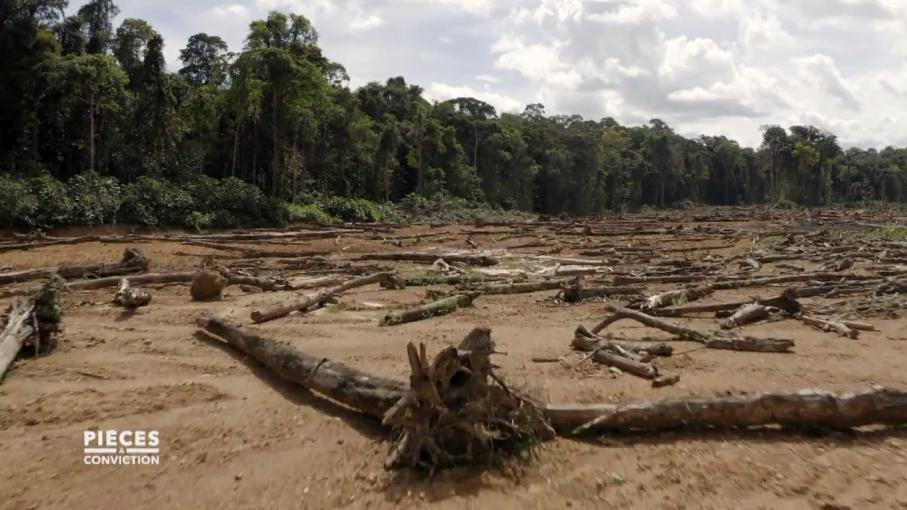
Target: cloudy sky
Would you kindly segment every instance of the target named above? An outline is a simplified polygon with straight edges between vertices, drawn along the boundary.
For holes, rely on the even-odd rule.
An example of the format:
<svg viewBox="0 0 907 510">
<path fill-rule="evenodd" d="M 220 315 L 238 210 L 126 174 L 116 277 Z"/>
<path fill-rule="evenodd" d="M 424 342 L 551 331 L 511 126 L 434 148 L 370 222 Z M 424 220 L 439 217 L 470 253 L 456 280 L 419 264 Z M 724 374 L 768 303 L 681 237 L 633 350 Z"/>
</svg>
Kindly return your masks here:
<svg viewBox="0 0 907 510">
<path fill-rule="evenodd" d="M 165 36 L 167 61 L 172 69 L 179 68 L 178 53 L 192 33 L 205 32 L 223 37 L 235 51 L 241 48 L 249 22 L 274 9 L 304 14 L 314 22 L 327 56 L 345 65 L 355 86 L 397 75 L 422 86 L 429 98 L 438 100 L 468 95 L 490 102 L 500 110 L 518 112 L 528 103 L 542 102 L 549 113 L 577 113 L 594 120 L 608 115 L 626 124 L 639 124 L 659 117 L 684 135 L 726 135 L 749 145 L 759 144 L 763 124 L 812 124 L 836 133 L 844 146 L 907 145 L 907 0 L 118 0 L 122 15 L 146 19 Z M 85 2 L 72 0 L 72 11 Z"/>
</svg>

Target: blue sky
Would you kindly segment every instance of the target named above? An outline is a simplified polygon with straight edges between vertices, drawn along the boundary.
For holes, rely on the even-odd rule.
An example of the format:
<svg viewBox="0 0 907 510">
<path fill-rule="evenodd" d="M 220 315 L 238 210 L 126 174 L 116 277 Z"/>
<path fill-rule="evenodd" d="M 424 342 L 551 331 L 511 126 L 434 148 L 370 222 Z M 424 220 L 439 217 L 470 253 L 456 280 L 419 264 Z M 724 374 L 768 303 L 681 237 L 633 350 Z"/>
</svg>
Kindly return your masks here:
<svg viewBox="0 0 907 510">
<path fill-rule="evenodd" d="M 165 37 L 168 65 L 177 70 L 179 50 L 191 34 L 202 32 L 219 35 L 235 50 L 241 49 L 249 22 L 275 9 L 307 15 L 318 29 L 325 54 L 346 66 L 354 86 L 399 75 L 425 88 L 427 97 L 440 100 L 469 94 L 491 103 L 503 111 L 521 111 L 525 103 L 542 102 L 550 113 L 578 113 L 593 120 L 609 115 L 624 123 L 637 124 L 659 117 L 684 135 L 725 135 L 750 145 L 759 144 L 761 125 L 813 124 L 836 133 L 844 146 L 907 145 L 907 2 L 900 0 L 243 0 L 120 0 L 121 16 L 146 19 Z M 75 1 L 69 8 L 74 12 L 83 2 Z"/>
</svg>

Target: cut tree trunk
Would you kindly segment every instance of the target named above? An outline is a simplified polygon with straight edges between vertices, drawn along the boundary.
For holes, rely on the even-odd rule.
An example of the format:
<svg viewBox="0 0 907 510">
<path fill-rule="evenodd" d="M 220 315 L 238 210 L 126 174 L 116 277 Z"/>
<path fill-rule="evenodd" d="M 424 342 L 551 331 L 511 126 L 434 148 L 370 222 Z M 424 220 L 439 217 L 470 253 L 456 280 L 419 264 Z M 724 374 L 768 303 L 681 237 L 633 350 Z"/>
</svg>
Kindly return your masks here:
<svg viewBox="0 0 907 510">
<path fill-rule="evenodd" d="M 130 286 L 128 279 L 123 278 L 113 300 L 113 304 L 132 310 L 149 304 L 151 300 L 151 295 L 145 291 Z"/>
<path fill-rule="evenodd" d="M 386 411 L 395 405 L 405 393 L 405 387 L 399 382 L 374 376 L 323 358 L 309 356 L 294 349 L 290 345 L 261 336 L 257 333 L 224 319 L 204 314 L 196 320 L 197 325 L 205 331 L 222 339 L 235 348 L 251 356 L 281 378 L 294 382 L 366 414 L 379 419 L 383 418 Z"/>
<path fill-rule="evenodd" d="M 406 310 L 388 313 L 380 322 L 380 326 L 393 326 L 449 314 L 457 310 L 458 308 L 471 305 L 473 301 L 479 294 L 475 292 L 469 292 L 452 296 Z"/>
<path fill-rule="evenodd" d="M 838 394 L 814 390 L 707 398 L 693 398 L 630 404 L 568 405 L 549 405 L 545 410 L 546 416 L 558 432 L 578 434 L 616 430 L 622 431 L 671 429 L 687 427 L 700 428 L 727 428 L 775 425 L 790 426 L 816 426 L 838 428 L 847 428 L 879 424 L 884 425 L 898 425 L 907 422 L 907 391 L 875 387 L 861 392 Z"/>
<path fill-rule="evenodd" d="M 704 285 L 697 287 L 670 291 L 647 298 L 643 306 L 643 310 L 652 310 L 679 303 L 695 301 L 711 294 L 715 291 L 711 285 Z"/>
<path fill-rule="evenodd" d="M 150 262 L 137 249 L 127 248 L 124 253 L 120 263 L 85 265 L 65 266 L 28 270 L 4 273 L 0 273 L 0 284 L 19 282 L 46 278 L 55 273 L 66 279 L 81 278 L 99 278 L 145 272 L 148 268 Z"/>
<path fill-rule="evenodd" d="M 251 317 L 254 322 L 259 323 L 265 322 L 289 315 L 292 312 L 305 310 L 313 306 L 321 304 L 353 288 L 378 283 L 392 276 L 394 273 L 383 272 L 346 281 L 338 286 L 327 289 L 287 305 L 281 305 L 265 310 L 256 310 L 252 312 Z"/>
<path fill-rule="evenodd" d="M 34 309 L 33 305 L 27 303 L 22 300 L 12 305 L 7 315 L 7 322 L 5 327 L 0 334 L 0 380 L 2 380 L 7 370 L 21 349 L 26 339 L 35 333 L 33 326 L 32 313 Z"/>
<path fill-rule="evenodd" d="M 761 304 L 752 303 L 742 306 L 727 319 L 720 322 L 721 328 L 729 330 L 744 325 L 759 321 L 768 318 L 769 314 L 768 308 Z"/>
</svg>

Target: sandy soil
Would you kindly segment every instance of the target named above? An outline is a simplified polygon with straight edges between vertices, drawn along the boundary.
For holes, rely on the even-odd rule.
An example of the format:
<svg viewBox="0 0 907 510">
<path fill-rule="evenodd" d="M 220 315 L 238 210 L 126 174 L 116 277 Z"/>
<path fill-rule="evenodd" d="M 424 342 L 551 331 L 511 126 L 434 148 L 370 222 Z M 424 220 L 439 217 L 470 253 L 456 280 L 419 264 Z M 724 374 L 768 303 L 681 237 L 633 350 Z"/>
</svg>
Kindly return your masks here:
<svg viewBox="0 0 907 510">
<path fill-rule="evenodd" d="M 427 479 L 414 472 L 387 472 L 381 467 L 390 447 L 389 436 L 375 421 L 274 378 L 233 350 L 195 336 L 194 317 L 207 309 L 247 322 L 249 310 L 289 299 L 293 292 L 247 294 L 233 286 L 219 303 L 192 303 L 185 285 L 152 286 L 153 303 L 130 316 L 110 304 L 113 288 L 69 294 L 63 331 L 57 351 L 37 359 L 21 359 L 0 386 L 0 508 L 19 510 L 38 508 L 425 508 L 754 508 L 777 509 L 907 508 L 907 432 L 903 429 L 810 434 L 777 430 L 610 435 L 594 440 L 559 439 L 544 445 L 537 458 L 501 468 L 457 468 Z M 568 345 L 577 324 L 591 325 L 604 314 L 601 300 L 570 306 L 552 302 L 555 292 L 479 298 L 474 306 L 444 317 L 383 329 L 376 322 L 387 310 L 421 302 L 426 288 L 386 291 L 374 286 L 345 294 L 339 305 L 255 327 L 273 337 L 289 340 L 300 350 L 402 380 L 406 377 L 405 343 L 425 342 L 431 353 L 462 338 L 473 325 L 489 325 L 503 355 L 495 360 L 511 384 L 547 401 L 616 402 L 686 396 L 810 388 L 853 390 L 877 384 L 907 387 L 907 319 L 867 319 L 879 329 L 850 340 L 787 320 L 747 327 L 747 334 L 795 338 L 796 354 L 758 354 L 705 350 L 692 343 L 676 343 L 676 355 L 660 362 L 661 369 L 682 375 L 679 385 L 656 390 L 646 381 L 587 362 L 578 367 Z M 161 438 L 161 464 L 156 466 L 84 466 L 82 432 L 95 429 L 157 429 Z M 729 242 L 733 247 L 676 254 L 700 261 L 708 254 L 728 256 L 745 252 L 753 246 L 753 232 L 789 228 L 791 223 L 772 219 L 714 223 L 712 227 L 737 230 L 737 235 L 709 234 L 688 242 L 661 235 L 596 238 L 595 245 L 708 246 Z M 83 243 L 0 253 L 0 266 L 19 269 L 116 260 L 126 244 Z M 157 271 L 195 269 L 204 254 L 231 254 L 173 242 L 137 242 Z M 364 252 L 401 250 L 380 240 L 352 234 L 343 238 L 293 243 L 257 243 L 256 247 L 330 251 L 338 259 Z M 558 228 L 521 238 L 474 234 L 470 238 L 481 247 L 540 254 L 557 246 Z M 466 248 L 467 233 L 475 226 L 399 227 L 392 235 L 445 231 L 450 233 L 402 249 Z M 717 293 L 713 301 L 768 294 L 778 289 L 749 289 Z M 645 334 L 639 325 L 619 323 L 611 329 L 626 338 Z M 567 356 L 564 363 L 532 363 L 532 356 Z M 660 216 L 645 221 L 670 227 L 676 219 Z M 714 326 L 714 318 L 683 321 L 689 325 Z M 565 244 L 558 256 L 577 256 L 574 245 Z M 543 246 L 515 249 L 541 237 Z M 400 271 L 414 271 L 412 264 L 397 264 Z M 759 274 L 778 274 L 767 264 Z M 220 263 L 237 263 L 238 259 L 219 257 Z"/>
</svg>

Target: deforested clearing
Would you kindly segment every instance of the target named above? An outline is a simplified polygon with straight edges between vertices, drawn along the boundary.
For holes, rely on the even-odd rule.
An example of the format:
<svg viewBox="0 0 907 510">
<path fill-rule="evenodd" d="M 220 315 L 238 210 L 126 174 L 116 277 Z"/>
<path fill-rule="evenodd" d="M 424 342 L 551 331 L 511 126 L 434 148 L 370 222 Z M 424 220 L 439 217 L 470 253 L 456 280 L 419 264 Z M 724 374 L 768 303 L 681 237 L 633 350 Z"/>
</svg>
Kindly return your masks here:
<svg viewBox="0 0 907 510">
<path fill-rule="evenodd" d="M 124 235 L 112 229 L 1 240 L 0 306 L 32 302 L 49 275 L 73 266 L 90 268 L 82 275 L 69 270 L 55 345 L 26 338 L 0 384 L 3 508 L 166 507 L 190 508 L 395 507 L 483 508 L 497 506 L 605 508 L 762 507 L 867 508 L 907 505 L 907 441 L 900 425 L 907 414 L 907 317 L 907 242 L 879 234 L 905 226 L 904 212 L 833 209 L 786 211 L 741 207 L 621 215 L 592 219 L 483 222 L 476 224 L 295 225 L 284 229 L 192 234 L 169 232 Z M 120 466 L 85 465 L 82 433 L 99 429 L 160 431 L 160 461 L 155 464 Z M 190 288 L 208 272 L 219 285 L 209 299 L 194 301 Z M 42 314 L 20 306 L 18 328 L 43 328 Z M 151 295 L 138 306 L 113 303 L 123 289 Z M 122 266 L 125 249 L 144 264 Z"/>
</svg>

